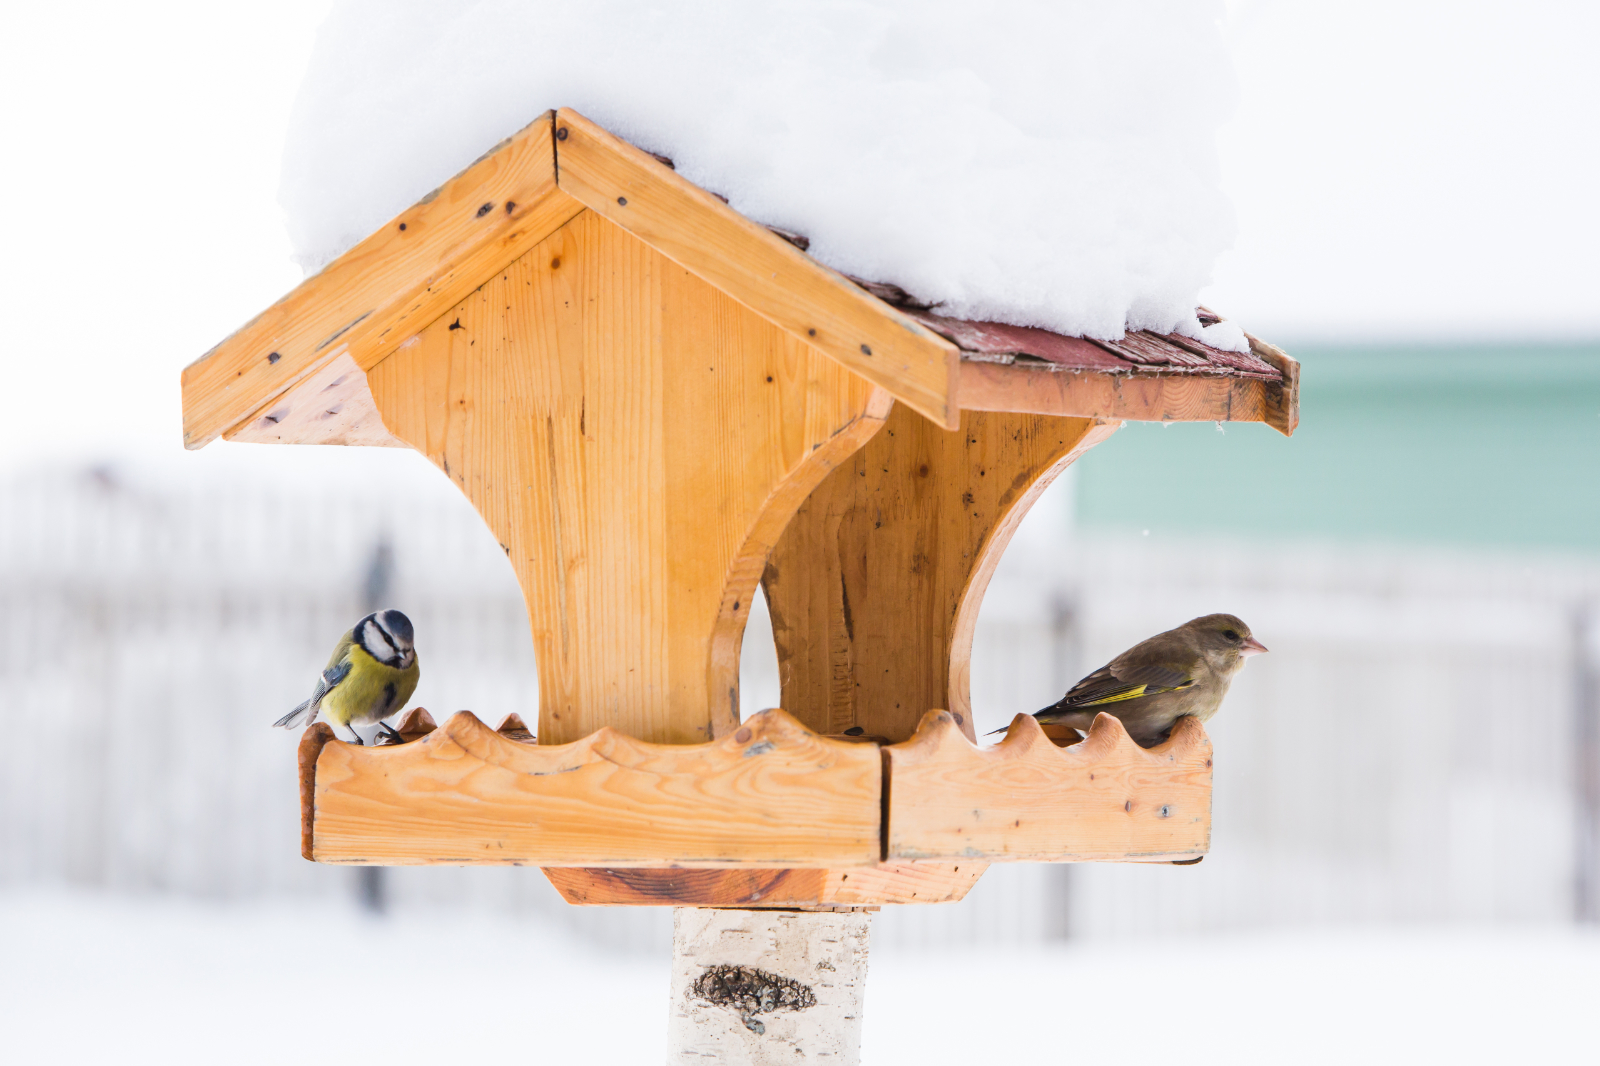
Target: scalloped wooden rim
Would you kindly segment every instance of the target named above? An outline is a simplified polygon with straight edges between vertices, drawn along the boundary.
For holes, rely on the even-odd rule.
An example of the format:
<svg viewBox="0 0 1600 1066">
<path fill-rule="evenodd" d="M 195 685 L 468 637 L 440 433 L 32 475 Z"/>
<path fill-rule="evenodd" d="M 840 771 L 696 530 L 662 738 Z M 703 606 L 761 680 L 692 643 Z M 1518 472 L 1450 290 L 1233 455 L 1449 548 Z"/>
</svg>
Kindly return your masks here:
<svg viewBox="0 0 1600 1066">
<path fill-rule="evenodd" d="M 539 745 L 509 738 L 463 710 L 421 739 L 397 746 L 360 746 L 335 739 L 329 726 L 319 722 L 304 733 L 300 748 L 303 854 L 314 861 L 393 864 L 480 863 L 636 867 L 667 866 L 874 867 L 881 851 L 881 760 L 861 744 L 819 736 L 783 710 L 755 714 L 731 734 L 704 744 L 676 745 L 642 741 L 607 726 L 569 744 Z M 525 814 L 536 807 L 580 817 L 577 826 L 590 828 L 583 848 L 571 852 L 548 842 L 564 832 Z M 531 791 L 515 782 L 564 775 L 598 765 L 615 771 L 566 779 L 554 792 Z M 701 853 L 660 853 L 647 842 L 654 836 L 701 844 Z M 746 759 L 773 751 L 780 760 L 757 781 L 747 776 Z M 462 771 L 462 756 L 489 771 L 516 775 L 498 783 Z M 379 816 L 373 812 L 391 812 L 393 833 L 360 830 Z M 454 819 L 460 820 L 460 847 L 440 847 Z M 336 806 L 332 831 L 318 829 L 331 795 Z M 809 791 L 795 782 L 819 776 L 825 789 Z M 474 850 L 499 837 L 502 855 Z M 617 826 L 614 849 L 606 850 L 606 824 Z M 431 818 L 430 795 L 449 795 Z M 643 812 L 640 793 L 665 806 Z M 802 848 L 815 848 L 817 863 L 808 861 Z M 329 764 L 329 749 L 339 752 L 339 761 Z M 699 782 L 723 783 L 701 792 Z M 414 711 L 401 726 L 416 724 Z M 370 839 L 367 850 L 351 843 Z M 695 810 L 705 812 L 697 828 Z"/>
<path fill-rule="evenodd" d="M 790 739 L 843 753 L 860 753 L 863 745 L 853 740 L 837 740 L 814 733 L 785 711 L 772 709 L 750 717 L 735 732 L 706 744 L 674 745 L 641 741 L 607 726 L 566 745 L 538 745 L 502 735 L 522 725 L 520 717 L 510 714 L 498 729 L 492 729 L 469 711 L 460 711 L 418 739 L 403 745 L 363 748 L 335 739 L 329 726 L 320 722 L 307 729 L 300 744 L 303 855 L 312 860 L 315 852 L 316 771 L 325 747 L 335 743 L 357 758 L 364 771 L 386 776 L 383 764 L 392 760 L 413 765 L 448 745 L 484 764 L 537 776 L 560 774 L 602 762 L 646 774 L 676 775 L 713 774 L 728 765 L 730 756 L 743 757 L 760 743 Z M 1167 741 L 1148 750 L 1134 743 L 1118 718 L 1101 712 L 1083 740 L 1069 747 L 1057 747 L 1031 715 L 1017 714 L 1000 743 L 981 748 L 966 738 L 950 711 L 929 710 L 909 740 L 881 748 L 882 779 L 877 804 L 879 852 L 871 861 L 864 854 L 854 865 L 963 861 L 1025 861 L 994 850 L 934 855 L 893 854 L 891 800 L 896 781 L 895 755 L 921 761 L 947 756 L 993 764 L 1030 764 L 1051 777 L 1131 760 L 1157 772 L 1168 767 L 1191 767 L 1203 755 L 1209 778 L 1209 741 L 1198 719 L 1182 718 Z M 765 866 L 776 868 L 839 868 L 853 865 L 835 856 L 808 863 L 761 857 L 719 860 L 704 857 L 680 860 L 665 858 L 630 863 L 636 869 L 692 866 L 708 869 Z M 1126 852 L 1121 861 L 1163 861 L 1205 854 L 1209 843 L 1200 847 Z M 547 866 L 603 866 L 588 857 L 565 862 L 564 856 L 554 853 L 522 856 L 506 861 Z M 433 721 L 425 710 L 413 709 L 399 725 L 407 738 L 423 733 Z M 1204 828 L 1209 841 L 1209 780 Z M 707 817 L 726 819 L 726 811 L 712 811 Z"/>
</svg>

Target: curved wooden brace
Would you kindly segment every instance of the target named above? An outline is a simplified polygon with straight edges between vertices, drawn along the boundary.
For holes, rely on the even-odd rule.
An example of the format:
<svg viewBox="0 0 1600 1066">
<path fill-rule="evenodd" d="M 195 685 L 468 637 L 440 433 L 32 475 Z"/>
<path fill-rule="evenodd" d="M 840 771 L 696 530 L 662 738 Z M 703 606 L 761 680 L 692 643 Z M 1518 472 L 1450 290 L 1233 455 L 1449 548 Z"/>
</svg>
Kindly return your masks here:
<svg viewBox="0 0 1600 1066">
<path fill-rule="evenodd" d="M 972 859 L 1026 861 L 1181 861 L 1203 856 L 1209 848 L 1212 764 L 1211 745 L 1198 718 L 1182 717 L 1165 743 L 1146 750 L 1135 743 L 1115 716 L 1101 712 L 1084 741 L 1067 748 L 1056 747 L 1031 715 L 1017 714 L 1001 744 L 982 749 L 975 747 L 947 712 L 929 711 L 912 740 L 885 749 L 890 785 L 885 833 L 887 861 Z"/>
<path fill-rule="evenodd" d="M 897 741 L 909 737 L 929 708 L 947 708 L 970 737 L 969 662 L 977 609 L 1002 552 L 1029 507 L 1062 469 L 1121 425 L 1088 419 L 1000 412 L 963 412 L 959 431 L 948 432 L 897 404 L 885 429 L 824 480 L 796 513 L 773 553 L 764 577 L 777 646 L 785 709 L 821 733 L 841 733 L 853 726 Z"/>
<path fill-rule="evenodd" d="M 585 210 L 366 374 L 373 401 L 389 432 L 430 457 L 473 502 L 513 564 L 526 598 L 540 674 L 540 739 L 545 743 L 573 742 L 606 724 L 640 739 L 666 743 L 704 742 L 738 728 L 738 652 L 751 597 L 773 541 L 811 489 L 885 423 L 890 396 L 730 298 L 599 215 Z"/>
</svg>

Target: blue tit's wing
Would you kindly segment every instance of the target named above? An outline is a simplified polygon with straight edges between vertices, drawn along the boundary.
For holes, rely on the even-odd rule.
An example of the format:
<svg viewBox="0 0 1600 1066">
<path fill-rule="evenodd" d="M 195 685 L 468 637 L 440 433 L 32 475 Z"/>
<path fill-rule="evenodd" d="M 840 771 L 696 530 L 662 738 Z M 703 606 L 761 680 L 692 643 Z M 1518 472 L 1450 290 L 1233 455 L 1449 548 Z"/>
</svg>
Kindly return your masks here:
<svg viewBox="0 0 1600 1066">
<path fill-rule="evenodd" d="M 311 700 L 312 704 L 319 704 L 324 697 L 348 677 L 352 669 L 352 663 L 346 659 L 325 669 L 321 675 Z"/>
<path fill-rule="evenodd" d="M 336 651 L 334 658 L 320 675 L 312 697 L 274 723 L 274 727 L 292 728 L 302 723 L 309 724 L 315 717 L 324 698 L 349 676 L 352 668 L 348 655 L 350 643 L 347 638 Z"/>
</svg>

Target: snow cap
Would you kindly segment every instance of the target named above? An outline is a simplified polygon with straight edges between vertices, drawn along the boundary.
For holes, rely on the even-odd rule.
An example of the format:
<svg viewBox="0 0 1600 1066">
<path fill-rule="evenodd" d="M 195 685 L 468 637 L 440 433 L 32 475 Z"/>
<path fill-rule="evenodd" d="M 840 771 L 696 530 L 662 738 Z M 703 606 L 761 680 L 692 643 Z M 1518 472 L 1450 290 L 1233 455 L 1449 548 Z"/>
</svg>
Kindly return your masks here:
<svg viewBox="0 0 1600 1066">
<path fill-rule="evenodd" d="M 896 284 L 944 314 L 1114 340 L 1130 328 L 1182 333 L 1227 350 L 1246 350 L 1243 334 L 1229 322 L 1202 328 L 1194 313 L 1199 292 L 1235 231 L 1231 209 L 1219 188 L 1215 128 L 1232 106 L 1233 85 L 1220 30 L 1222 4 L 1208 0 L 1018 0 L 988 5 L 940 0 L 702 0 L 667 5 L 639 0 L 456 0 L 342 0 L 320 31 L 287 141 L 281 197 L 298 262 L 310 272 L 323 266 L 548 108 L 571 107 L 642 148 L 671 157 L 680 173 L 756 221 L 804 234 L 816 259 L 849 274 Z"/>
</svg>

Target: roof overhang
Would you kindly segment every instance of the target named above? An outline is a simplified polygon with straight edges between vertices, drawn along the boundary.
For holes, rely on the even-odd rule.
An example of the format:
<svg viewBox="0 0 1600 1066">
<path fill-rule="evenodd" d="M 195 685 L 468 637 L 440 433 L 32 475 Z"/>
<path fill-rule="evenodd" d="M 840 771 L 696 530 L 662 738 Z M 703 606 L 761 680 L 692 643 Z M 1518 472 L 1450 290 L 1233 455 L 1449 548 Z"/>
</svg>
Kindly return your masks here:
<svg viewBox="0 0 1600 1066">
<path fill-rule="evenodd" d="M 1252 357 L 1219 352 L 1180 338 L 1133 334 L 1121 341 L 1099 342 L 989 323 L 959 322 L 895 298 L 896 289 L 853 280 L 812 259 L 793 238 L 747 219 L 715 195 L 684 179 L 666 162 L 619 139 L 574 111 L 549 111 L 303 283 L 182 372 L 185 446 L 197 449 L 219 436 L 287 442 L 392 444 L 365 395 L 363 374 L 501 270 L 586 209 L 596 212 L 793 336 L 826 354 L 941 426 L 956 428 L 962 408 L 1165 421 L 1264 421 L 1289 434 L 1297 422 L 1298 365 L 1274 347 L 1252 340 Z"/>
</svg>

